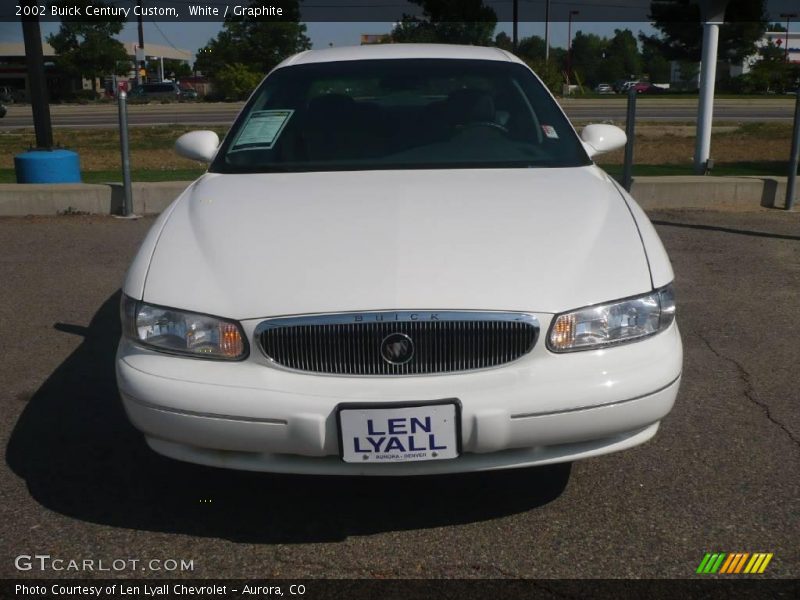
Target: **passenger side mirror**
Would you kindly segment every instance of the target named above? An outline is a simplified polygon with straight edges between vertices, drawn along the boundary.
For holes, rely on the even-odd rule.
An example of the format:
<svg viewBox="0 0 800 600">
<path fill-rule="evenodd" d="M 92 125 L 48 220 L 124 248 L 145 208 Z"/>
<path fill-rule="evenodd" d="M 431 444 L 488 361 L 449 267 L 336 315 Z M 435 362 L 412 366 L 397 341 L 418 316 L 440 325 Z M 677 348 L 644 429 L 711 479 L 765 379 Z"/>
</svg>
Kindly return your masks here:
<svg viewBox="0 0 800 600">
<path fill-rule="evenodd" d="M 618 127 L 606 124 L 593 124 L 585 126 L 580 135 L 585 149 L 590 157 L 618 149 L 624 147 L 627 141 L 627 137 L 624 131 Z"/>
<path fill-rule="evenodd" d="M 205 130 L 203 131 L 195 131 L 187 133 L 179 137 L 174 146 L 176 153 L 181 156 L 189 159 L 207 163 L 211 162 L 215 156 L 220 143 L 218 135 L 214 132 Z"/>
</svg>

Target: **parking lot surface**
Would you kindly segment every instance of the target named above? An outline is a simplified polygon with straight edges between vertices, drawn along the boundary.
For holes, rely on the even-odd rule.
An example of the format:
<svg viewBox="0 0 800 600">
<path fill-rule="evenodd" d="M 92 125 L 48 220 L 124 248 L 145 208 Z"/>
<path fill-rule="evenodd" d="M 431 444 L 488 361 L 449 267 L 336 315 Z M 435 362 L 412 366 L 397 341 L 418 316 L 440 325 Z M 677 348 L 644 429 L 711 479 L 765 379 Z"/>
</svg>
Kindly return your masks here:
<svg viewBox="0 0 800 600">
<path fill-rule="evenodd" d="M 123 221 L 105 217 L 76 216 L 0 219 L 0 338 L 4 354 L 0 366 L 0 435 L 5 453 L 0 470 L 0 577 L 108 577 L 95 571 L 16 570 L 15 557 L 43 553 L 69 561 L 135 559 L 139 563 L 112 575 L 144 577 L 515 577 L 692 578 L 705 552 L 774 552 L 764 577 L 800 578 L 800 368 L 800 214 L 766 210 L 750 213 L 667 211 L 650 213 L 675 265 L 679 320 L 685 347 L 684 377 L 677 404 L 652 442 L 631 450 L 570 465 L 450 477 L 355 479 L 296 477 L 217 470 L 172 461 L 155 455 L 127 422 L 116 394 L 113 366 L 117 338 L 119 289 L 128 263 L 153 219 Z M 191 562 L 191 569 L 163 570 L 164 561 Z"/>
</svg>

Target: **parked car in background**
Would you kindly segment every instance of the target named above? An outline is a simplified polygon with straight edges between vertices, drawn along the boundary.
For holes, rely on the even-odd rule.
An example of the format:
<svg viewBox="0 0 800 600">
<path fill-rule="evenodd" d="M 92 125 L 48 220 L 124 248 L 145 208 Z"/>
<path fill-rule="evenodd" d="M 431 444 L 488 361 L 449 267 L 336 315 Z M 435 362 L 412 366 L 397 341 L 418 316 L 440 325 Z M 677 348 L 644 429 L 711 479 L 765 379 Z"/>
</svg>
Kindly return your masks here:
<svg viewBox="0 0 800 600">
<path fill-rule="evenodd" d="M 548 89 L 520 58 L 496 48 L 431 44 L 388 44 L 307 51 L 284 60 L 257 88 L 222 142 L 212 130 L 181 135 L 175 146 L 181 156 L 210 163 L 208 172 L 188 187 L 156 220 L 127 273 L 121 306 L 122 335 L 116 359 L 117 383 L 126 412 L 154 451 L 176 459 L 234 469 L 331 475 L 415 475 L 487 470 L 568 462 L 627 449 L 651 439 L 674 404 L 681 378 L 682 358 L 669 259 L 648 217 L 625 190 L 593 162 L 592 156 L 624 147 L 626 134 L 614 125 L 590 124 L 578 135 Z"/>
<path fill-rule="evenodd" d="M 606 83 L 601 83 L 596 86 L 595 91 L 600 94 L 614 94 L 614 89 L 610 84 Z"/>
<path fill-rule="evenodd" d="M 615 91 L 620 94 L 627 93 L 630 87 L 639 83 L 638 80 L 630 80 L 628 81 L 619 81 L 615 87 Z"/>
<path fill-rule="evenodd" d="M 0 86 L 0 103 L 10 104 L 23 101 L 25 97 L 25 90 L 14 88 L 7 86 Z"/>
<path fill-rule="evenodd" d="M 665 93 L 665 89 L 657 86 L 649 82 L 639 82 L 635 84 L 634 83 L 633 88 L 637 94 L 658 94 Z"/>
<path fill-rule="evenodd" d="M 176 82 L 162 82 L 160 83 L 147 83 L 136 86 L 129 94 L 129 100 L 135 100 L 145 101 L 154 100 L 181 100 L 181 89 Z"/>
<path fill-rule="evenodd" d="M 196 100 L 198 97 L 198 93 L 194 88 L 188 87 L 180 87 L 180 94 L 181 100 Z"/>
</svg>

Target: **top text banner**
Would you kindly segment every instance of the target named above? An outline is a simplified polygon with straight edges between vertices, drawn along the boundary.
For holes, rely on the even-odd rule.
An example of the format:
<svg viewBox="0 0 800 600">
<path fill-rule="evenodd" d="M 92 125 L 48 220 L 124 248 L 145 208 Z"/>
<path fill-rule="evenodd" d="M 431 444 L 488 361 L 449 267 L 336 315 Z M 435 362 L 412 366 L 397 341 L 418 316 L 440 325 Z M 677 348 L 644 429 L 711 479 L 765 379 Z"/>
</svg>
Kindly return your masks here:
<svg viewBox="0 0 800 600">
<path fill-rule="evenodd" d="M 190 22 L 194 21 L 221 22 L 227 19 L 242 19 L 267 21 L 296 20 L 307 22 L 395 22 L 407 17 L 424 17 L 420 1 L 393 0 L 204 0 L 59 0 L 0 0 L 0 21 L 18 21 L 22 18 L 36 16 L 42 21 L 79 20 L 137 20 Z M 651 0 L 549 0 L 518 0 L 518 21 L 544 23 L 549 5 L 549 21 L 554 22 L 650 22 Z M 514 0 L 484 0 L 479 8 L 471 3 L 451 2 L 442 20 L 467 22 L 484 21 L 512 22 Z M 770 20 L 780 21 L 780 13 L 798 12 L 799 0 L 767 0 L 767 15 Z M 697 16 L 686 16 L 686 20 L 697 21 Z M 665 0 L 682 4 L 682 0 Z M 727 15 L 729 21 L 738 17 Z"/>
</svg>

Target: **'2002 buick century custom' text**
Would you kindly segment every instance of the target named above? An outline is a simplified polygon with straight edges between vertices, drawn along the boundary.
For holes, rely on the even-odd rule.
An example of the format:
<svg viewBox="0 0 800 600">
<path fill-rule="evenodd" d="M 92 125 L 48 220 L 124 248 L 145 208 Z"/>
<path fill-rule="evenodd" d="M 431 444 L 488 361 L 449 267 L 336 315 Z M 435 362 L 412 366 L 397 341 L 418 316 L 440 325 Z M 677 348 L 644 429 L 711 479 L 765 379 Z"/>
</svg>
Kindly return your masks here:
<svg viewBox="0 0 800 600">
<path fill-rule="evenodd" d="M 258 86 L 222 143 L 212 131 L 184 134 L 175 145 L 180 155 L 210 163 L 209 169 L 158 217 L 131 266 L 122 291 L 123 334 L 117 357 L 118 386 L 129 418 L 156 452 L 185 461 L 240 469 L 301 473 L 384 475 L 430 474 L 527 466 L 575 460 L 629 448 L 650 439 L 674 404 L 681 377 L 682 347 L 676 322 L 670 262 L 650 221 L 628 194 L 591 161 L 592 155 L 622 147 L 626 135 L 611 125 L 588 125 L 579 137 L 547 89 L 525 64 L 500 49 L 438 45 L 382 45 L 304 52 L 282 62 Z"/>
</svg>

